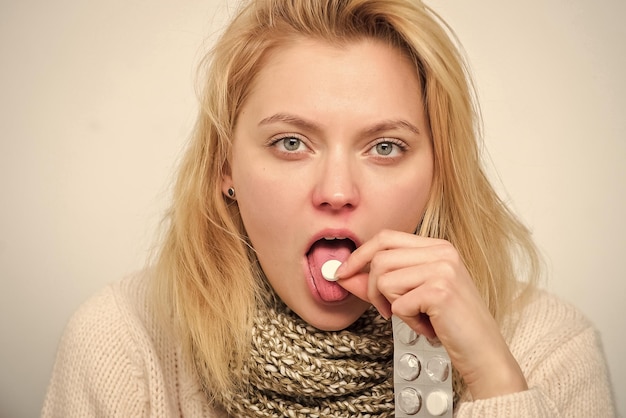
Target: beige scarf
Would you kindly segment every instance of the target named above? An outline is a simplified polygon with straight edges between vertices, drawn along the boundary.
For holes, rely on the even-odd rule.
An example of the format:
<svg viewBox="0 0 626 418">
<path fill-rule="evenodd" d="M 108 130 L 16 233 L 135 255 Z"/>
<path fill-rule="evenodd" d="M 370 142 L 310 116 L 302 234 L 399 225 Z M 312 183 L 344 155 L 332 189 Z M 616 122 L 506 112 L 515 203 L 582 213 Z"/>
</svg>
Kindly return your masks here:
<svg viewBox="0 0 626 418">
<path fill-rule="evenodd" d="M 232 417 L 351 417 L 355 416 L 378 417 L 391 417 L 394 413 L 393 384 L 393 346 L 391 322 L 383 320 L 374 309 L 368 310 L 363 316 L 347 329 L 335 332 L 323 332 L 309 325 L 283 305 L 276 308 L 260 311 L 256 319 L 252 337 L 252 350 L 250 358 L 243 370 L 244 384 L 239 392 L 218 395 L 218 400 Z"/>
</svg>

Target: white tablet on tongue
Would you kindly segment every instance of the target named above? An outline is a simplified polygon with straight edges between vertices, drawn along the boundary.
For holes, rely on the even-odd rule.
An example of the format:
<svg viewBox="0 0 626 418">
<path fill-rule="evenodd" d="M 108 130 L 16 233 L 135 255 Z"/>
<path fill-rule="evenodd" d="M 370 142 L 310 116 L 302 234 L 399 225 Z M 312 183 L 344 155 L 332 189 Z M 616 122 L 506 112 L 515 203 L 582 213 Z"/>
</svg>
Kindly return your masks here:
<svg viewBox="0 0 626 418">
<path fill-rule="evenodd" d="M 321 270 L 322 276 L 328 281 L 336 281 L 337 279 L 335 276 L 337 270 L 342 263 L 339 260 L 333 259 L 328 260 L 322 265 Z"/>
</svg>

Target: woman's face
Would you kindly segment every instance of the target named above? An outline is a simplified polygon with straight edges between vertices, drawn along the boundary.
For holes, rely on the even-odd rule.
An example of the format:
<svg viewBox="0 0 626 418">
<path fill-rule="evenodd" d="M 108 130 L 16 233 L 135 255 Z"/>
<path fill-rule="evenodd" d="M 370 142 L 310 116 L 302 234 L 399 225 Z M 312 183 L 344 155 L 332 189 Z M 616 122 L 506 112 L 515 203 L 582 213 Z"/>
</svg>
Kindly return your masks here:
<svg viewBox="0 0 626 418">
<path fill-rule="evenodd" d="M 383 228 L 414 233 L 422 216 L 429 194 L 433 170 L 433 153 L 417 76 L 411 62 L 396 50 L 378 41 L 364 40 L 337 47 L 318 40 L 301 39 L 273 51 L 268 55 L 242 108 L 235 128 L 230 172 L 224 176 L 223 191 L 233 186 L 243 222 L 267 279 L 283 301 L 305 321 L 325 331 L 342 329 L 353 323 L 369 306 L 333 282 L 324 281 L 319 270 L 324 261 L 331 258 L 345 260 L 351 251 Z"/>
</svg>

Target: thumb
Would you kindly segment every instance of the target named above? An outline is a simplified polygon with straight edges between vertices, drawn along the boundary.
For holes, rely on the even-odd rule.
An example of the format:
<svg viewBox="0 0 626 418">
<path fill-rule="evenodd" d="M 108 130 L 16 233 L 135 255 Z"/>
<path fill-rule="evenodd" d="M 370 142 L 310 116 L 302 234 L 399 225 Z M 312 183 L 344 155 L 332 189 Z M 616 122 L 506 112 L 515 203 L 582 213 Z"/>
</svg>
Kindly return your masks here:
<svg viewBox="0 0 626 418">
<path fill-rule="evenodd" d="M 340 279 L 336 282 L 346 290 L 356 296 L 360 299 L 367 302 L 371 303 L 368 298 L 368 273 L 358 273 L 358 274 L 345 278 Z"/>
</svg>

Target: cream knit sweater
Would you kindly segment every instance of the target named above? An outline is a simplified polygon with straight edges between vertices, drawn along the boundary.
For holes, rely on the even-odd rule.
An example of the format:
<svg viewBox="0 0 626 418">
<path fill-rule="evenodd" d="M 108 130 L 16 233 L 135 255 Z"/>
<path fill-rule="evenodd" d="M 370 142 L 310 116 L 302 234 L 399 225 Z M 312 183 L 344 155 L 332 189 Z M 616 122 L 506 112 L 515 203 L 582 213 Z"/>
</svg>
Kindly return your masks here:
<svg viewBox="0 0 626 418">
<path fill-rule="evenodd" d="M 209 408 L 192 369 L 183 360 L 179 344 L 165 332 L 157 322 L 146 297 L 149 276 L 137 275 L 111 285 L 83 305 L 70 320 L 62 339 L 42 412 L 43 417 L 223 417 L 223 413 Z M 526 308 L 509 344 L 525 375 L 530 389 L 524 392 L 486 400 L 461 402 L 455 413 L 455 418 L 478 417 L 611 417 L 615 415 L 610 383 L 600 342 L 595 330 L 577 310 L 546 293 L 540 293 L 539 297 Z"/>
</svg>

